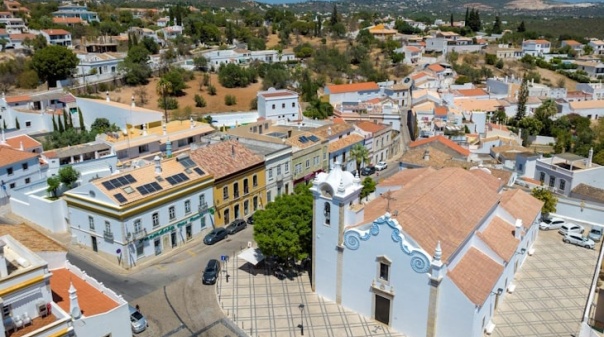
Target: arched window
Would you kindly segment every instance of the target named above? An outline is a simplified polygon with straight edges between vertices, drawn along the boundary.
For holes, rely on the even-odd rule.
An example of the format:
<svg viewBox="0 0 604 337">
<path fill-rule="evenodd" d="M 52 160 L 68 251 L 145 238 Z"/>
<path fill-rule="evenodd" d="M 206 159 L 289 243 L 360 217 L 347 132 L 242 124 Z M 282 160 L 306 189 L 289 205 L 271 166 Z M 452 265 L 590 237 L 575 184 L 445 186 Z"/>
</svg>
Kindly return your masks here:
<svg viewBox="0 0 604 337">
<path fill-rule="evenodd" d="M 328 225 L 330 224 L 330 203 L 326 202 L 324 208 L 325 223 Z"/>
</svg>

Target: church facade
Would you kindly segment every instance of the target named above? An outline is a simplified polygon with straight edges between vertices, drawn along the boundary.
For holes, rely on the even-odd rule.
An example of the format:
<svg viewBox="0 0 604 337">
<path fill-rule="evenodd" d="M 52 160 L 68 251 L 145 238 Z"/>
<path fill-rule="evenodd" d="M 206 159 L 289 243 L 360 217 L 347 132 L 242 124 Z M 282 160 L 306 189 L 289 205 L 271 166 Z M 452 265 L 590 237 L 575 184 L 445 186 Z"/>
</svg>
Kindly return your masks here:
<svg viewBox="0 0 604 337">
<path fill-rule="evenodd" d="M 538 223 L 542 202 L 520 190 L 505 190 L 502 182 L 485 169 L 467 170 L 459 168 L 446 168 L 439 170 L 428 168 L 401 171 L 381 183 L 379 189 L 386 192 L 364 205 L 358 201 L 362 187 L 360 179 L 336 166 L 330 172 L 317 175 L 311 188 L 314 197 L 312 285 L 317 294 L 382 323 L 410 337 L 461 337 L 482 336 L 484 331 L 496 328 L 491 320 L 495 310 L 507 294 L 514 291 L 514 275 L 531 252 L 538 233 Z"/>
</svg>

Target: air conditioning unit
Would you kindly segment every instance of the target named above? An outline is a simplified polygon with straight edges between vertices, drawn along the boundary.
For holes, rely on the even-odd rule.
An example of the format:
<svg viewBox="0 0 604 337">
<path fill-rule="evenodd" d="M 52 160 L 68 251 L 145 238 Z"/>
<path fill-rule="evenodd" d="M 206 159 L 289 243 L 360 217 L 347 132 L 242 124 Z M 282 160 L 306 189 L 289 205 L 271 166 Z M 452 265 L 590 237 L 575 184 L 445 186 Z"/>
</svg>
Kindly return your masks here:
<svg viewBox="0 0 604 337">
<path fill-rule="evenodd" d="M 38 313 L 40 317 L 45 317 L 49 315 L 50 313 L 50 303 L 38 302 L 37 305 Z"/>
</svg>

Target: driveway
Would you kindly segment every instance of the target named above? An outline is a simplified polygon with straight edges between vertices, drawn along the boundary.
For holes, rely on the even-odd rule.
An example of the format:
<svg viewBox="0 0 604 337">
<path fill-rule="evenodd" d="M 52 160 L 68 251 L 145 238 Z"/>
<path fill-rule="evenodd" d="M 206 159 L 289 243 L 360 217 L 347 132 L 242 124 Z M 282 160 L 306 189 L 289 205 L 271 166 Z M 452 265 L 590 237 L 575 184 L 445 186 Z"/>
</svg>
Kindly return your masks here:
<svg viewBox="0 0 604 337">
<path fill-rule="evenodd" d="M 496 337 L 559 336 L 573 336 L 577 334 L 588 295 L 601 244 L 596 245 L 596 250 L 587 249 L 562 242 L 562 236 L 555 231 L 540 231 L 533 256 L 529 256 L 517 275 L 515 282 L 517 286 L 513 294 L 506 294 L 504 301 L 499 306 L 493 320 L 496 326 L 492 336 Z"/>
</svg>

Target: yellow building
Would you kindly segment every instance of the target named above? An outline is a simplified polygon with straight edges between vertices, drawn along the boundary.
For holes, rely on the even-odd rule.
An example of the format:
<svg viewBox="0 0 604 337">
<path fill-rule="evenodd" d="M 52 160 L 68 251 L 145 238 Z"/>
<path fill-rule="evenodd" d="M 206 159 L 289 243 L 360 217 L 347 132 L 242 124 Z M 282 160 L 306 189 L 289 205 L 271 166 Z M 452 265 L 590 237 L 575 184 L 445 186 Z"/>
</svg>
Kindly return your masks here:
<svg viewBox="0 0 604 337">
<path fill-rule="evenodd" d="M 258 209 L 264 208 L 266 201 L 266 185 L 264 159 L 235 140 L 231 140 L 210 145 L 191 151 L 190 158 L 206 171 L 214 176 L 214 205 L 215 209 L 214 222 L 216 227 L 224 226 L 236 219 L 246 219 Z"/>
</svg>

